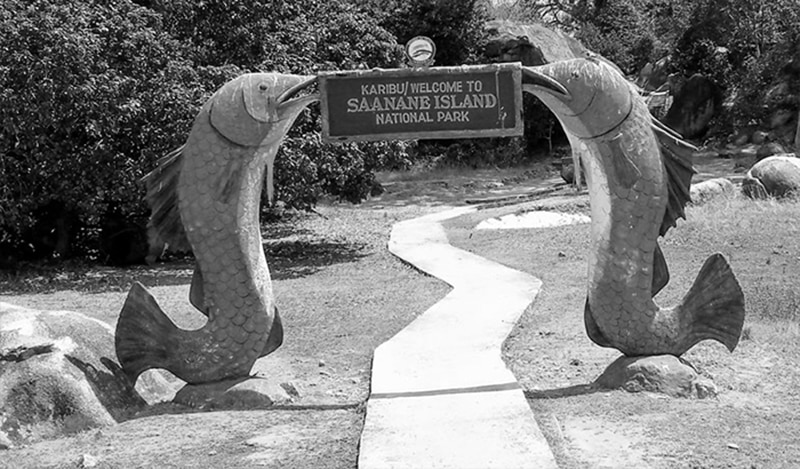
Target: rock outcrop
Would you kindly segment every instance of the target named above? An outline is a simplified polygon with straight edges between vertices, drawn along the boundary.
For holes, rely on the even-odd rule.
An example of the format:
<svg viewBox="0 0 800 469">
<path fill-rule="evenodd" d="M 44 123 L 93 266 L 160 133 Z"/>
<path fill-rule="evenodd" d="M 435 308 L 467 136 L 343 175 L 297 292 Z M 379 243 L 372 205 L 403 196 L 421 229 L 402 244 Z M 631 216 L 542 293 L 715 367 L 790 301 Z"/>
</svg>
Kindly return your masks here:
<svg viewBox="0 0 800 469">
<path fill-rule="evenodd" d="M 485 51 L 485 55 L 489 61 L 500 62 L 511 62 L 518 61 L 527 66 L 535 66 L 585 56 L 589 51 L 577 40 L 564 34 L 537 24 L 519 24 L 507 21 L 492 21 L 486 24 L 486 29 L 489 34 L 489 39 Z"/>
<path fill-rule="evenodd" d="M 718 86 L 712 81 L 703 75 L 695 74 L 687 80 L 675 95 L 672 105 L 667 112 L 663 122 L 686 138 L 690 139 L 700 137 L 705 133 L 711 120 L 722 103 L 722 93 Z"/>
<path fill-rule="evenodd" d="M 742 182 L 742 192 L 749 197 L 756 199 L 771 197 L 779 198 L 800 195 L 800 159 L 793 154 L 786 154 L 768 157 L 758 162 L 750 168 Z"/>
<path fill-rule="evenodd" d="M 134 389 L 115 361 L 113 330 L 109 325 L 79 313 L 67 311 L 39 311 L 0 302 L 0 443 L 4 446 L 23 444 L 107 425 L 123 420 L 133 411 L 147 404 L 145 396 L 155 401 L 160 393 L 169 391 L 168 384 L 153 373 Z"/>
</svg>

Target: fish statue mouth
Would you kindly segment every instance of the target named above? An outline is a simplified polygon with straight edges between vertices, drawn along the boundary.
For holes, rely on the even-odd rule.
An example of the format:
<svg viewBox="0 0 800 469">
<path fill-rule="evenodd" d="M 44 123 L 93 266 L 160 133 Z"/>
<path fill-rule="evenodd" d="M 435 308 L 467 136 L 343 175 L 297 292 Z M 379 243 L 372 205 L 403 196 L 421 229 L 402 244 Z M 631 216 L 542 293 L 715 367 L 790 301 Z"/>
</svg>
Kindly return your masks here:
<svg viewBox="0 0 800 469">
<path fill-rule="evenodd" d="M 315 92 L 303 95 L 301 93 L 318 82 L 317 76 L 292 76 L 299 81 L 277 95 L 269 95 L 269 92 L 281 84 L 264 80 L 259 82 L 253 93 L 244 93 L 245 106 L 252 118 L 259 122 L 267 124 L 276 124 L 290 119 L 294 120 L 299 110 L 319 100 L 319 93 Z M 264 93 L 259 97 L 258 95 Z"/>
<path fill-rule="evenodd" d="M 562 100 L 567 101 L 572 100 L 571 94 L 567 88 L 555 79 L 529 67 L 522 67 L 522 81 L 523 85 L 530 85 L 542 88 L 556 95 Z"/>
</svg>

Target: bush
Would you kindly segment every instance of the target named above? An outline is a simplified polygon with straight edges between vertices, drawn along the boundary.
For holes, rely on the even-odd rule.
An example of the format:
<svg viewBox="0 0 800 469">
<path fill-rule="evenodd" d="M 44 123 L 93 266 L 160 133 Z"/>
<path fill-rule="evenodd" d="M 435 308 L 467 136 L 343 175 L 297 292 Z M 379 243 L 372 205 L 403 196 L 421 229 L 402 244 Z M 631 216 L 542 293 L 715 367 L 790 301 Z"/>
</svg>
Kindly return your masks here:
<svg viewBox="0 0 800 469">
<path fill-rule="evenodd" d="M 233 0 L 142 2 L 146 8 L 126 0 L 8 0 L 0 4 L 0 108 L 0 251 L 30 258 L 96 253 L 102 228 L 118 224 L 119 219 L 145 220 L 149 212 L 140 178 L 154 167 L 156 159 L 184 143 L 200 105 L 223 83 L 245 71 L 263 70 L 310 74 L 322 69 L 394 66 L 401 53 L 392 35 L 378 26 L 375 17 L 343 1 L 241 1 Z M 280 193 L 291 205 L 310 207 L 322 191 L 330 191 L 350 201 L 364 195 L 375 166 L 393 158 L 401 162 L 406 156 L 401 146 L 363 144 L 336 150 L 321 146 L 318 136 L 302 137 L 295 130 L 279 160 L 285 186 Z M 319 133 L 318 117 L 310 116 L 301 131 Z M 334 163 L 309 162 L 309 158 L 335 154 Z M 385 150 L 397 151 L 390 155 L 378 155 Z M 285 174 L 297 167 L 298 174 Z M 360 164 L 356 158 L 371 158 Z"/>
<path fill-rule="evenodd" d="M 0 6 L 0 103 L 2 110 L 0 148 L 3 163 L 0 168 L 0 243 L 7 249 L 37 257 L 54 253 L 64 257 L 76 246 L 81 253 L 91 249 L 93 231 L 80 228 L 96 227 L 111 204 L 131 215 L 146 213 L 139 178 L 150 170 L 156 157 L 179 144 L 206 92 L 231 76 L 223 70 L 195 69 L 183 58 L 181 45 L 161 31 L 160 17 L 129 2 L 76 2 L 67 0 L 7 1 Z M 36 232 L 42 231 L 58 240 L 55 245 Z"/>
</svg>

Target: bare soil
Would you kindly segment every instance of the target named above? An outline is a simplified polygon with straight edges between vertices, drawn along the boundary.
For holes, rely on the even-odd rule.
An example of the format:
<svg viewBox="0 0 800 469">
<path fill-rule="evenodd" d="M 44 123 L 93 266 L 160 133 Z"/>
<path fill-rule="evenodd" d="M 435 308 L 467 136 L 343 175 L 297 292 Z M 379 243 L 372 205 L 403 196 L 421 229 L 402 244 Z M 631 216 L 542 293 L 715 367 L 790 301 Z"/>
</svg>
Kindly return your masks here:
<svg viewBox="0 0 800 469">
<path fill-rule="evenodd" d="M 0 468 L 69 468 L 93 465 L 98 468 L 207 467 L 340 468 L 355 467 L 366 398 L 369 392 L 372 351 L 447 293 L 448 286 L 398 261 L 385 248 L 391 226 L 400 220 L 419 216 L 437 208 L 413 206 L 385 209 L 360 206 L 330 204 L 318 208 L 319 214 L 307 214 L 265 227 L 265 245 L 286 337 L 282 348 L 258 361 L 254 371 L 277 383 L 290 383 L 300 394 L 291 404 L 263 410 L 233 410 L 202 412 L 168 402 L 133 411 L 130 419 L 111 427 L 89 431 L 58 439 L 0 451 Z M 187 301 L 193 262 L 177 260 L 155 266 L 123 269 L 91 266 L 44 267 L 7 275 L 0 285 L 0 300 L 32 308 L 77 310 L 114 325 L 131 282 L 142 281 L 177 324 L 188 329 L 199 327 L 206 321 Z"/>
<path fill-rule="evenodd" d="M 451 244 L 542 278 L 544 284 L 539 296 L 519 321 L 504 345 L 504 358 L 524 388 L 536 418 L 545 433 L 562 468 L 800 468 L 800 300 L 794 280 L 800 272 L 798 229 L 800 202 L 754 202 L 737 197 L 720 199 L 705 206 L 689 208 L 686 218 L 660 242 L 671 271 L 671 282 L 655 300 L 664 307 L 676 304 L 688 290 L 705 258 L 715 252 L 722 252 L 730 262 L 745 293 L 747 317 L 742 340 L 733 354 L 716 342 L 702 342 L 683 356 L 716 385 L 719 393 L 716 399 L 700 400 L 675 399 L 653 394 L 631 394 L 621 391 L 601 392 L 590 385 L 620 353 L 594 345 L 584 333 L 583 313 L 586 291 L 586 258 L 589 247 L 589 225 L 567 226 L 543 229 L 475 230 L 475 225 L 486 218 L 544 208 L 565 211 L 589 211 L 581 197 L 559 197 L 490 209 L 446 222 Z M 707 176 L 720 176 L 718 168 L 700 167 Z M 733 162 L 716 160 L 713 166 L 730 170 Z"/>
<path fill-rule="evenodd" d="M 270 467 L 279 468 L 356 468 L 372 351 L 447 293 L 449 287 L 399 262 L 384 249 L 392 224 L 471 199 L 518 196 L 553 187 L 561 181 L 551 169 L 539 167 L 502 171 L 463 172 L 428 176 L 384 175 L 388 192 L 359 206 L 325 203 L 315 213 L 265 227 L 265 247 L 286 332 L 285 345 L 256 365 L 258 373 L 278 383 L 292 383 L 300 394 L 291 405 L 267 409 L 200 412 L 168 402 L 141 409 L 120 424 L 0 452 L 0 468 Z M 455 220 L 448 225 L 451 243 L 543 278 L 544 288 L 505 343 L 504 357 L 520 382 L 562 468 L 690 467 L 697 468 L 800 467 L 800 445 L 798 341 L 786 319 L 747 319 L 748 336 L 732 355 L 715 343 L 700 344 L 686 356 L 719 387 L 720 397 L 712 400 L 676 400 L 654 395 L 595 391 L 587 386 L 619 353 L 594 346 L 583 333 L 582 314 L 589 228 L 573 226 L 539 230 L 472 230 L 480 219 L 548 204 L 579 213 L 587 208 L 585 196 L 568 195 L 509 205 L 507 200 L 474 216 Z M 0 282 L 0 300 L 40 309 L 67 309 L 83 312 L 113 325 L 132 280 L 142 281 L 179 325 L 192 329 L 205 321 L 186 301 L 193 265 L 177 259 L 157 266 L 122 269 L 86 266 L 42 268 L 6 275 Z M 748 236 L 723 246 L 748 296 L 748 310 L 767 311 L 770 298 L 786 306 L 793 298 L 786 283 L 777 291 L 765 279 L 798 273 L 796 230 L 793 241 L 753 247 Z M 705 257 L 719 247 L 720 239 L 700 240 L 687 235 L 662 242 L 673 276 L 658 303 L 671 305 L 685 292 Z M 732 169 L 732 162 L 716 160 L 701 176 L 707 178 Z M 784 221 L 769 230 L 796 228 Z"/>
</svg>

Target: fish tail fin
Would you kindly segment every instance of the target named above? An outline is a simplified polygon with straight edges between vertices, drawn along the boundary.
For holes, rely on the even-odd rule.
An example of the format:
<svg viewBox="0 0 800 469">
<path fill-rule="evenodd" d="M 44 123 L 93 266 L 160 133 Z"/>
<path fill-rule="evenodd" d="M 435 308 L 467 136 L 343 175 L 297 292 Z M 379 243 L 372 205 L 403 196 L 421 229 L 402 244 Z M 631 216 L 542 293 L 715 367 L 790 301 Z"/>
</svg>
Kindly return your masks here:
<svg viewBox="0 0 800 469">
<path fill-rule="evenodd" d="M 152 295 L 145 288 L 141 283 L 135 282 L 131 288 L 121 311 L 117 324 L 115 335 L 115 347 L 118 360 L 125 373 L 134 383 L 141 373 L 151 368 L 166 367 L 170 358 L 170 348 L 174 347 L 174 335 L 180 330 L 163 312 Z"/>
<path fill-rule="evenodd" d="M 681 323 L 686 334 L 684 338 L 680 353 L 684 352 L 701 340 L 712 339 L 722 343 L 732 352 L 738 344 L 744 322 L 745 314 L 744 296 L 740 286 L 728 263 L 721 254 L 715 253 L 706 260 L 694 283 L 678 308 Z"/>
</svg>

